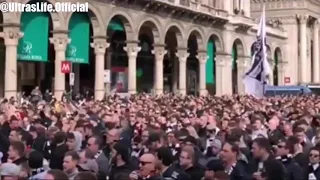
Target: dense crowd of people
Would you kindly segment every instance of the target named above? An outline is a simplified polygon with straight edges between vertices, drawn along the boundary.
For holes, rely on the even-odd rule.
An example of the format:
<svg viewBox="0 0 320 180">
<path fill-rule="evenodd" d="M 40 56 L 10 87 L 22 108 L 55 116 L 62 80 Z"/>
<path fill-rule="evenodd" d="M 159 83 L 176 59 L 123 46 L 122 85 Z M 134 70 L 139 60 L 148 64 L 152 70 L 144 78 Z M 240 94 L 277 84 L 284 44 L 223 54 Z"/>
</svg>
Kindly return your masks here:
<svg viewBox="0 0 320 180">
<path fill-rule="evenodd" d="M 121 98 L 116 95 L 107 97 L 102 101 L 95 101 L 90 99 L 73 101 L 65 97 L 61 102 L 51 98 L 32 97 L 28 100 L 2 99 L 0 106 L 0 152 L 1 161 L 0 170 L 1 180 L 108 180 L 291 180 L 313 180 L 320 179 L 320 125 L 320 96 L 291 96 L 256 98 L 244 95 L 199 97 L 168 94 L 160 96 L 152 96 L 148 94 L 138 94 L 125 98 Z"/>
</svg>

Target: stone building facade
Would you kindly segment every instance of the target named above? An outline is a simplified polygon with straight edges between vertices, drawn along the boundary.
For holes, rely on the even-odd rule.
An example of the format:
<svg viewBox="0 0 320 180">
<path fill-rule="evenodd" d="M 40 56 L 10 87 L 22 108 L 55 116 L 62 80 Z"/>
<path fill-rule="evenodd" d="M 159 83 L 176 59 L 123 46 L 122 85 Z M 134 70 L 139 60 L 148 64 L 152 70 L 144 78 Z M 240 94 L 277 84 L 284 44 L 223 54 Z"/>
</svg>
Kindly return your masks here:
<svg viewBox="0 0 320 180">
<path fill-rule="evenodd" d="M 296 84 L 320 84 L 320 77 L 319 46 L 319 33 L 320 1 L 314 0 L 307 0 L 305 1 L 270 1 L 266 3 L 266 9 L 267 19 L 270 24 L 284 29 L 288 36 L 287 43 L 283 47 L 284 56 L 287 57 L 285 61 L 287 65 L 286 70 L 286 74 L 291 80 L 289 84 L 295 85 Z M 259 17 L 262 2 L 258 0 L 251 0 L 251 11 L 252 17 L 256 18 Z"/>
<path fill-rule="evenodd" d="M 175 67 L 173 71 L 172 82 L 174 91 L 186 94 L 188 81 L 188 63 L 190 59 L 197 60 L 196 67 L 197 77 L 196 88 L 199 95 L 205 95 L 209 92 L 214 91 L 217 95 L 237 93 L 243 93 L 242 78 L 251 61 L 251 47 L 256 38 L 258 23 L 257 18 L 260 14 L 261 3 L 244 0 L 161 0 L 146 1 L 98 0 L 89 2 L 89 12 L 85 15 L 89 18 L 91 30 L 90 39 L 90 47 L 94 56 L 94 90 L 96 99 L 102 99 L 105 90 L 104 69 L 110 69 L 110 57 L 107 53 L 112 53 L 110 49 L 114 30 L 110 33 L 108 28 L 115 17 L 120 22 L 124 29 L 125 39 L 122 43 L 122 49 L 126 56 L 128 80 L 127 88 L 129 93 L 137 93 L 137 60 L 142 49 L 140 36 L 143 32 L 150 37 L 152 46 L 149 50 L 152 54 L 154 69 L 154 82 L 153 87 L 155 94 L 162 94 L 164 90 L 164 59 L 172 60 Z M 44 79 L 45 74 L 44 69 L 45 63 L 38 65 L 33 63 L 19 62 L 17 53 L 20 39 L 27 36 L 27 32 L 23 32 L 22 27 L 26 26 L 21 21 L 23 13 L 2 13 L 2 29 L 1 36 L 3 40 L 5 49 L 2 61 L 2 70 L 3 78 L 0 82 L 4 88 L 4 97 L 15 96 L 20 84 L 28 81 L 23 79 L 28 75 L 35 74 L 28 79 Z M 301 72 L 300 77 L 306 83 L 310 78 L 309 72 L 310 66 L 302 63 L 299 67 L 297 54 L 292 55 L 293 47 L 298 49 L 298 38 L 292 34 L 297 33 L 298 25 L 293 22 L 295 16 L 291 16 L 280 26 L 268 24 L 267 32 L 268 55 L 271 67 L 275 67 L 275 58 L 277 69 L 276 74 L 277 78 L 275 84 L 284 84 L 285 77 L 292 77 L 292 83 L 298 82 L 295 69 L 299 68 Z M 77 40 L 70 38 L 70 21 L 75 13 L 50 13 L 51 28 L 47 40 L 43 42 L 53 44 L 54 60 L 53 84 L 55 97 L 60 97 L 66 88 L 66 81 L 65 74 L 61 73 L 61 62 L 67 59 L 67 45 Z M 206 80 L 209 74 L 213 73 L 208 66 L 209 51 L 208 46 L 209 41 L 214 42 L 214 54 L 212 58 L 214 62 L 214 84 L 215 90 L 209 90 L 210 82 Z M 300 29 L 306 38 L 301 41 L 305 44 L 299 50 L 307 50 L 309 16 L 300 16 L 301 22 L 306 22 Z M 79 86 L 80 76 L 75 64 L 75 71 L 76 77 L 75 86 Z M 309 58 L 311 52 L 303 51 L 302 55 L 304 59 Z M 11 0 L 16 2 L 31 3 L 27 0 Z M 54 4 L 56 0 L 48 0 L 48 2 Z M 314 39 L 314 33 L 309 39 Z M 234 56 L 233 49 L 237 52 Z M 317 43 L 314 47 L 320 47 Z M 252 13 L 255 19 L 251 18 Z"/>
</svg>

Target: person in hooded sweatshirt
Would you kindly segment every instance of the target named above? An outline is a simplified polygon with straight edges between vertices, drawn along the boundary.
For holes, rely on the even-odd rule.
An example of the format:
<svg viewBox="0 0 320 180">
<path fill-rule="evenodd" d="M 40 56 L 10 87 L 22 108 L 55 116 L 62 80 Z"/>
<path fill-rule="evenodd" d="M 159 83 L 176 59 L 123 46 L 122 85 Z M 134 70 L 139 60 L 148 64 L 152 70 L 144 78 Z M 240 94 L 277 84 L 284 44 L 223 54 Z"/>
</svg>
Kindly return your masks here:
<svg viewBox="0 0 320 180">
<path fill-rule="evenodd" d="M 38 152 L 39 151 L 33 151 L 29 154 L 28 163 L 29 168 L 30 166 L 31 172 L 31 178 L 30 176 L 29 180 L 40 180 L 44 179 L 45 174 L 46 174 L 48 169 L 45 169 L 44 166 L 44 156 L 43 154 Z"/>
<path fill-rule="evenodd" d="M 82 144 L 82 134 L 80 132 L 76 131 L 72 131 L 72 132 L 67 133 L 67 143 L 66 143 L 68 147 L 69 152 L 70 151 L 73 151 L 80 152 Z"/>
</svg>

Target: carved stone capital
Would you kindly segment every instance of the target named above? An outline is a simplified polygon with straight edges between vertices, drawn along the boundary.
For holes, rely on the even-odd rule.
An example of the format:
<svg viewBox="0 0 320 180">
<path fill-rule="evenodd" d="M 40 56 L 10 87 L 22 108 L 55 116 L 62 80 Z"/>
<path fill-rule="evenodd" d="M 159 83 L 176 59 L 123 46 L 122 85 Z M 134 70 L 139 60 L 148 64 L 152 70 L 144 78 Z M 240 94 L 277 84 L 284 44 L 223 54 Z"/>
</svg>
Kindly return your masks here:
<svg viewBox="0 0 320 180">
<path fill-rule="evenodd" d="M 187 49 L 178 49 L 178 53 L 177 51 L 176 55 L 179 59 L 179 62 L 186 62 L 188 57 L 189 57 L 189 52 L 188 54 Z"/>
<path fill-rule="evenodd" d="M 4 44 L 7 46 L 17 46 L 20 38 L 23 37 L 24 34 L 22 32 L 14 31 L 5 31 L 7 32 L 3 32 L 2 35 L 4 39 Z"/>
<path fill-rule="evenodd" d="M 135 43 L 131 44 L 128 43 L 127 46 L 124 47 L 125 52 L 126 51 L 129 58 L 129 59 L 132 58 L 136 58 L 138 54 L 138 53 L 141 49 L 141 47 L 137 46 L 139 45 Z"/>
<path fill-rule="evenodd" d="M 202 52 L 204 53 L 198 53 L 197 57 L 200 64 L 206 64 L 207 61 L 209 57 L 207 54 L 208 53 Z"/>
<path fill-rule="evenodd" d="M 54 47 L 55 51 L 65 51 L 67 47 L 67 46 L 71 41 L 71 39 L 67 37 L 52 37 L 54 38 L 49 38 L 50 42 L 50 43 L 54 44 Z"/>
<path fill-rule="evenodd" d="M 319 29 L 320 20 L 318 19 L 316 19 L 313 24 L 313 26 L 315 29 Z"/>
<path fill-rule="evenodd" d="M 309 15 L 298 15 L 299 20 L 301 24 L 306 24 L 309 18 Z"/>
<path fill-rule="evenodd" d="M 90 44 L 93 49 L 94 47 L 94 50 L 96 55 L 99 54 L 103 54 L 104 56 L 106 49 L 107 48 L 108 48 L 110 44 L 111 43 L 107 43 L 105 39 L 95 39 L 93 43 Z"/>
<path fill-rule="evenodd" d="M 167 52 L 167 50 L 165 50 L 164 46 L 155 46 L 153 51 L 152 49 L 152 54 L 156 55 L 155 56 L 155 58 L 158 62 L 159 60 L 162 61 L 164 57 Z"/>
</svg>

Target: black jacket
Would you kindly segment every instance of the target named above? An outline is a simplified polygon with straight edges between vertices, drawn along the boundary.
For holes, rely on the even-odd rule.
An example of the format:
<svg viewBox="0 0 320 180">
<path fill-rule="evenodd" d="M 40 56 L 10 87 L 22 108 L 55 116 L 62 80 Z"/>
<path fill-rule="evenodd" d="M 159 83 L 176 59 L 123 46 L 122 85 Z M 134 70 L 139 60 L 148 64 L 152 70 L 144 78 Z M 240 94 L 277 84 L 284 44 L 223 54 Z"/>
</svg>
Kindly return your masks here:
<svg viewBox="0 0 320 180">
<path fill-rule="evenodd" d="M 315 176 L 316 179 L 319 180 L 320 178 L 320 166 L 319 164 L 317 165 L 313 165 L 315 166 L 310 165 L 307 167 L 304 175 L 304 179 L 307 180 L 310 178 L 308 177 Z"/>
<path fill-rule="evenodd" d="M 191 179 L 187 173 L 185 172 L 184 171 L 184 170 L 177 166 L 173 165 L 170 166 L 163 172 L 162 177 L 166 179 L 179 180 L 191 180 Z"/>
<path fill-rule="evenodd" d="M 228 173 L 230 176 L 230 180 L 250 180 L 251 178 L 252 177 L 248 174 L 246 168 L 247 170 L 247 165 L 243 162 L 242 161 L 238 161 L 235 165 Z"/>
<path fill-rule="evenodd" d="M 286 178 L 290 180 L 303 180 L 303 170 L 299 165 L 293 158 L 289 157 L 283 157 L 280 159 L 278 159 L 284 166 L 286 170 Z"/>
</svg>

